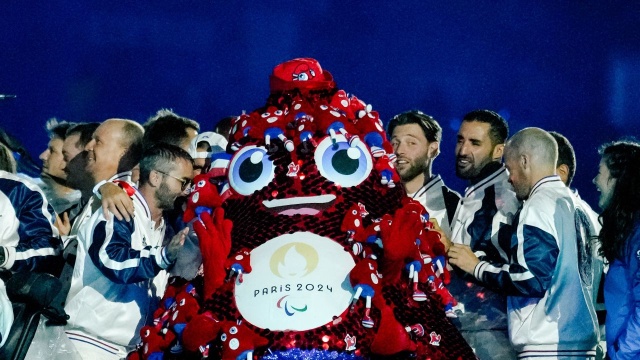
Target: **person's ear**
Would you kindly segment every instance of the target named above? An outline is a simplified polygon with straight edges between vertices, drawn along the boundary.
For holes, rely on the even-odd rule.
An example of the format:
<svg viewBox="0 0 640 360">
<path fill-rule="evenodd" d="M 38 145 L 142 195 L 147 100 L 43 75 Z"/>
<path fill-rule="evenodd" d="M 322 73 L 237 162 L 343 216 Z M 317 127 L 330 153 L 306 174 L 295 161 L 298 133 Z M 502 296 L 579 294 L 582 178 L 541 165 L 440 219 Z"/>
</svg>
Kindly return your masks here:
<svg viewBox="0 0 640 360">
<path fill-rule="evenodd" d="M 495 160 L 500 160 L 503 156 L 505 144 L 499 144 L 494 147 L 492 157 Z"/>
<path fill-rule="evenodd" d="M 566 164 L 562 164 L 557 167 L 556 168 L 556 174 L 560 177 L 562 181 L 566 184 L 568 179 L 569 169 L 567 165 Z"/>
<path fill-rule="evenodd" d="M 434 141 L 428 144 L 428 155 L 431 159 L 435 159 L 439 154 L 440 152 L 439 143 L 438 141 Z"/>
<path fill-rule="evenodd" d="M 162 181 L 163 175 L 163 174 L 156 170 L 152 170 L 149 175 L 149 179 L 148 183 L 154 187 L 159 187 Z"/>
<path fill-rule="evenodd" d="M 520 155 L 520 164 L 523 170 L 527 171 L 530 167 L 530 163 L 531 164 L 529 156 L 525 154 L 521 154 L 523 155 Z"/>
</svg>

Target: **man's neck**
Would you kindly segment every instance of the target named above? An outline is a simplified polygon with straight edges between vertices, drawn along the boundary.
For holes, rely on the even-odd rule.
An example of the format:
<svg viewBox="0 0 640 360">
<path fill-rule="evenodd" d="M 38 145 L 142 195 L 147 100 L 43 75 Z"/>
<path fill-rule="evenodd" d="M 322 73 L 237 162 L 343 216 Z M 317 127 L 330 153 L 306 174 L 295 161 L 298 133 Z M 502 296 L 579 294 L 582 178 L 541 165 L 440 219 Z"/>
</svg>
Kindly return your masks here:
<svg viewBox="0 0 640 360">
<path fill-rule="evenodd" d="M 64 180 L 44 173 L 41 177 L 42 181 L 59 197 L 62 197 L 74 191 L 74 189 L 67 186 Z"/>
<path fill-rule="evenodd" d="M 474 185 L 481 181 L 502 167 L 501 163 L 497 161 L 493 161 L 493 162 L 488 163 L 480 172 L 477 176 L 471 179 L 469 179 L 469 186 Z"/>
<path fill-rule="evenodd" d="M 142 185 L 138 190 L 142 196 L 145 200 L 150 211 L 151 219 L 154 223 L 157 228 L 161 223 L 163 215 L 163 209 L 161 209 L 157 206 L 157 202 L 155 198 L 155 190 L 151 187 L 144 185 Z"/>
<path fill-rule="evenodd" d="M 431 175 L 431 171 L 427 169 L 424 173 L 420 174 L 411 180 L 407 182 L 403 183 L 405 184 L 406 192 L 409 194 L 413 194 L 416 192 L 430 180 L 432 176 Z"/>
</svg>

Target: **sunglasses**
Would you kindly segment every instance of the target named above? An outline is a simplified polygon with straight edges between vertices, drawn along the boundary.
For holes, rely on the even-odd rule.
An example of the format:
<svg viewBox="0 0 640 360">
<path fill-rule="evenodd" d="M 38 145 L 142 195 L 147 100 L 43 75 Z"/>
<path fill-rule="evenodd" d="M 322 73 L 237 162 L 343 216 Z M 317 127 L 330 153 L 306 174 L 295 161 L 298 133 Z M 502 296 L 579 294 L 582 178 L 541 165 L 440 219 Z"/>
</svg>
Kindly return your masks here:
<svg viewBox="0 0 640 360">
<path fill-rule="evenodd" d="M 184 191 L 190 184 L 192 180 L 190 179 L 184 179 L 178 178 L 167 173 L 156 169 L 157 172 L 175 179 L 181 183 L 181 190 Z"/>
</svg>

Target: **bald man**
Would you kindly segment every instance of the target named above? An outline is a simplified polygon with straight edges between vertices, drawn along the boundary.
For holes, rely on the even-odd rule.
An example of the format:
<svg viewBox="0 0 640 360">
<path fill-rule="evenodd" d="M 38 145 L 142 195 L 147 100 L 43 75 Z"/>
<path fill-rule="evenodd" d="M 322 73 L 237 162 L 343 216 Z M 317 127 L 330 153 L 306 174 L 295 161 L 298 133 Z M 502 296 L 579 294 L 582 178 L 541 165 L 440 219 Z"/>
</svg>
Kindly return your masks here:
<svg viewBox="0 0 640 360">
<path fill-rule="evenodd" d="M 524 202 L 514 223 L 508 263 L 489 262 L 482 258 L 477 258 L 466 245 L 454 244 L 449 252 L 450 263 L 471 274 L 486 286 L 507 295 L 509 330 L 510 340 L 519 358 L 531 357 L 549 359 L 569 358 L 590 359 L 595 357 L 598 337 L 598 325 L 592 302 L 590 280 L 593 276 L 592 259 L 585 259 L 580 248 L 588 221 L 570 191 L 556 174 L 556 163 L 559 151 L 555 140 L 545 130 L 537 128 L 527 128 L 517 133 L 507 142 L 504 153 L 506 166 L 510 173 L 509 178 L 517 197 Z"/>
</svg>

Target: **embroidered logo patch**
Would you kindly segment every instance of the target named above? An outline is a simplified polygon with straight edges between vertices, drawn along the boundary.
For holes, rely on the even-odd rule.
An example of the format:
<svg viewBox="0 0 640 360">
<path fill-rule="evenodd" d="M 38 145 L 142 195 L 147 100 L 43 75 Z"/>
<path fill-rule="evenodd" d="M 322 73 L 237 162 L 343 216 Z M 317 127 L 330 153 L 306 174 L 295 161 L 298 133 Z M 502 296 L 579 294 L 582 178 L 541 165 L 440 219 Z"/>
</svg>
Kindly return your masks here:
<svg viewBox="0 0 640 360">
<path fill-rule="evenodd" d="M 440 335 L 435 332 L 431 332 L 430 335 L 430 344 L 434 346 L 439 346 L 440 344 L 441 339 L 441 335 Z"/>
<path fill-rule="evenodd" d="M 348 351 L 352 351 L 356 350 L 356 336 L 352 336 L 349 334 L 347 334 L 344 340 L 345 340 L 346 346 L 345 350 Z"/>
</svg>

